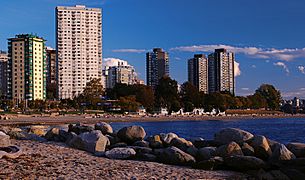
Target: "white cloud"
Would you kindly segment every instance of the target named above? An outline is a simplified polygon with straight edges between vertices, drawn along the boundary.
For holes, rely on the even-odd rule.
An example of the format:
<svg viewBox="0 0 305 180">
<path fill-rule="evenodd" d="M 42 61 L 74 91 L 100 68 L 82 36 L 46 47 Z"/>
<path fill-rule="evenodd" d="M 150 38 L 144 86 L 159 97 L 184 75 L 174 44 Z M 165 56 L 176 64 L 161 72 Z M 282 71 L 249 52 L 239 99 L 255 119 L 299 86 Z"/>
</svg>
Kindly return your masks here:
<svg viewBox="0 0 305 180">
<path fill-rule="evenodd" d="M 256 65 L 253 65 L 250 67 L 255 68 L 256 68 Z"/>
<path fill-rule="evenodd" d="M 305 66 L 298 66 L 298 70 L 303 74 L 305 74 Z"/>
<path fill-rule="evenodd" d="M 234 76 L 236 77 L 241 75 L 241 71 L 239 66 L 240 64 L 238 62 L 234 61 Z"/>
<path fill-rule="evenodd" d="M 184 46 L 172 48 L 169 50 L 174 51 L 195 52 L 213 52 L 215 49 L 224 48 L 237 54 L 243 54 L 253 58 L 270 59 L 280 60 L 285 61 L 289 61 L 293 60 L 297 58 L 305 58 L 305 48 L 299 49 L 298 48 L 292 49 L 285 48 L 285 49 L 266 48 L 254 47 L 239 47 L 227 45 L 223 45 L 221 44 L 219 45 L 206 45 Z"/>
<path fill-rule="evenodd" d="M 278 63 L 274 63 L 273 65 L 278 66 L 283 68 L 287 74 L 289 74 L 289 70 L 286 64 L 282 62 L 276 62 Z"/>
<path fill-rule="evenodd" d="M 300 88 L 301 91 L 305 91 L 305 88 Z"/>
<path fill-rule="evenodd" d="M 140 53 L 147 52 L 147 50 L 143 49 L 114 49 L 116 50 L 112 50 L 112 52 L 125 53 Z"/>
<path fill-rule="evenodd" d="M 128 62 L 124 60 L 116 58 L 104 58 L 103 60 L 103 64 L 104 68 L 106 66 L 112 67 L 110 66 L 118 66 L 119 63 L 125 66 L 129 65 L 128 64 Z"/>
<path fill-rule="evenodd" d="M 286 99 L 291 99 L 295 97 L 304 98 L 305 98 L 305 91 L 286 91 L 288 92 L 283 92 L 281 93 L 283 98 Z"/>
<path fill-rule="evenodd" d="M 245 91 L 249 91 L 250 89 L 246 87 L 245 88 L 241 88 L 241 90 Z"/>
</svg>

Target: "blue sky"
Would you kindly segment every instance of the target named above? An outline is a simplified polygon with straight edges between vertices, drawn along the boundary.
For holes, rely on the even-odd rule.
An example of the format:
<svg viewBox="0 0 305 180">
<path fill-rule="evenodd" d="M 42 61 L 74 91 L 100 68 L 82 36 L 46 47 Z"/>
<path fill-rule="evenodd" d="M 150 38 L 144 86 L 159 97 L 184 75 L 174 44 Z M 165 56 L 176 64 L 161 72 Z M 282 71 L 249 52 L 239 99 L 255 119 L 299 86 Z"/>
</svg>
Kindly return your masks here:
<svg viewBox="0 0 305 180">
<path fill-rule="evenodd" d="M 0 0 L 0 50 L 7 50 L 7 43 L 6 39 L 20 33 L 36 33 L 46 39 L 48 46 L 55 47 L 55 7 L 59 5 L 68 5 L 83 4 L 89 7 L 96 7 L 103 8 L 103 58 L 115 58 L 126 60 L 135 67 L 141 78 L 145 80 L 145 52 L 155 47 L 161 47 L 170 53 L 170 71 L 171 77 L 182 83 L 187 80 L 187 59 L 191 58 L 194 53 L 210 53 L 213 48 L 225 47 L 236 53 L 236 60 L 239 64 L 240 75 L 236 77 L 236 89 L 237 95 L 246 95 L 254 92 L 261 83 L 269 83 L 281 90 L 283 97 L 288 98 L 296 96 L 305 98 L 305 1 L 297 0 L 259 0 L 253 1 L 235 0 L 99 0 Z"/>
</svg>

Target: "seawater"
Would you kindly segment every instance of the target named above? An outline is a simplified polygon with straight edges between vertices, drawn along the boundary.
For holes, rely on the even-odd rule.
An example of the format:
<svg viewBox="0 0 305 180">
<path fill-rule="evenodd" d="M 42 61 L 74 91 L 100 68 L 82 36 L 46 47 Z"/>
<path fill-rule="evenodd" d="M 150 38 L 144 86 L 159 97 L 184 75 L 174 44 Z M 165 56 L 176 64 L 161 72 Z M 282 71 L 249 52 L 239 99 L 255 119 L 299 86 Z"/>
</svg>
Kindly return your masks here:
<svg viewBox="0 0 305 180">
<path fill-rule="evenodd" d="M 112 128 L 117 131 L 121 128 L 126 126 L 137 125 L 142 126 L 145 130 L 148 136 L 157 134 L 162 133 L 167 133 L 172 132 L 176 133 L 180 137 L 190 139 L 200 137 L 206 139 L 213 139 L 215 133 L 219 131 L 224 128 L 239 128 L 250 132 L 259 135 L 263 135 L 270 139 L 283 143 L 296 142 L 300 142 L 305 143 L 305 118 L 261 118 L 263 119 L 225 120 L 212 120 L 192 121 L 188 120 L 182 121 L 173 121 L 151 122 L 115 122 L 111 123 Z"/>
</svg>

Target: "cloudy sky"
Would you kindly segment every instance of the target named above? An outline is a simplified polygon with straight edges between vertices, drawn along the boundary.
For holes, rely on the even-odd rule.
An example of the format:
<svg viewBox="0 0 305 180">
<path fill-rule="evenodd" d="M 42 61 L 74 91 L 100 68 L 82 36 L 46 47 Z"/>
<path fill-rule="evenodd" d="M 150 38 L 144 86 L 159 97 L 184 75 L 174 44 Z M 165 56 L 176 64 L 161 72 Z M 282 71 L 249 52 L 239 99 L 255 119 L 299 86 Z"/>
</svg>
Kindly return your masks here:
<svg viewBox="0 0 305 180">
<path fill-rule="evenodd" d="M 271 83 L 281 90 L 283 97 L 288 98 L 296 96 L 305 98 L 305 1 L 297 0 L 259 0 L 253 1 L 235 0 L 98 0 L 0 0 L 0 21 L 1 25 L 0 32 L 0 50 L 7 50 L 7 38 L 19 33 L 36 33 L 46 39 L 48 46 L 55 47 L 55 7 L 59 5 L 67 5 L 84 4 L 91 7 L 103 8 L 103 56 L 106 60 L 117 59 L 124 60 L 135 67 L 140 77 L 145 80 L 145 53 L 155 47 L 161 47 L 170 53 L 170 71 L 171 77 L 182 83 L 187 80 L 187 59 L 191 58 L 194 53 L 210 53 L 216 48 L 225 48 L 236 53 L 236 65 L 240 71 L 236 72 L 236 89 L 237 95 L 245 95 L 253 93 L 258 86 L 263 83 Z"/>
</svg>

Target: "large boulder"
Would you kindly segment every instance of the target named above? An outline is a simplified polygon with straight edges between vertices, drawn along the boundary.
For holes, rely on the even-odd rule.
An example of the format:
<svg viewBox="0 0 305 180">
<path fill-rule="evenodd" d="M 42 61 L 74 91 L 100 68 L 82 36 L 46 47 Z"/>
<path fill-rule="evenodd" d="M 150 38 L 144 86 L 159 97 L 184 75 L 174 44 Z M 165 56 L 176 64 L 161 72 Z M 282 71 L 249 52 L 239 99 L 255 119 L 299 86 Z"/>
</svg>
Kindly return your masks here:
<svg viewBox="0 0 305 180">
<path fill-rule="evenodd" d="M 135 146 L 144 147 L 149 147 L 149 142 L 142 140 L 141 141 L 137 141 L 131 145 Z"/>
<path fill-rule="evenodd" d="M 190 147 L 186 150 L 186 154 L 187 153 L 191 155 L 196 158 L 198 153 L 198 148 L 194 147 L 196 146 L 192 146 Z"/>
<path fill-rule="evenodd" d="M 198 151 L 197 156 L 198 161 L 208 160 L 209 159 L 215 156 L 216 154 L 216 149 L 218 148 L 214 147 L 202 147 L 204 148 L 200 148 Z"/>
<path fill-rule="evenodd" d="M 227 128 L 217 132 L 214 136 L 214 140 L 220 144 L 225 144 L 229 143 L 233 141 L 239 144 L 240 144 L 252 138 L 253 136 L 254 135 L 246 131 L 240 129 L 234 128 Z"/>
<path fill-rule="evenodd" d="M 227 166 L 232 169 L 240 171 L 257 170 L 258 170 L 265 167 L 265 162 L 262 160 L 258 158 L 251 156 L 244 156 L 236 155 L 234 156 L 230 156 L 226 158 L 225 159 L 224 161 L 226 165 Z"/>
<path fill-rule="evenodd" d="M 227 157 L 235 155 L 243 155 L 243 153 L 240 146 L 235 142 L 231 142 L 229 143 L 221 146 L 216 149 L 216 153 L 215 153 L 216 155 L 224 158 Z"/>
<path fill-rule="evenodd" d="M 254 149 L 255 153 L 255 157 L 257 157 L 261 159 L 266 160 L 272 155 L 272 151 L 267 140 L 264 136 L 256 135 L 258 136 L 254 136 L 250 141 L 249 139 L 249 143 Z"/>
<path fill-rule="evenodd" d="M 305 157 L 305 144 L 303 143 L 289 143 L 288 145 L 287 143 L 287 148 L 297 157 L 299 158 L 304 157 Z"/>
<path fill-rule="evenodd" d="M 254 148 L 252 147 L 247 143 L 243 143 L 241 147 L 242 150 L 244 155 L 247 156 L 254 156 L 255 155 Z"/>
<path fill-rule="evenodd" d="M 125 127 L 119 130 L 117 134 L 118 137 L 123 141 L 127 143 L 131 144 L 137 141 L 142 140 L 143 140 L 146 135 L 146 133 L 143 127 L 139 126 L 131 126 L 129 127 Z"/>
<path fill-rule="evenodd" d="M 47 133 L 46 132 L 47 127 L 45 126 L 36 125 L 34 126 L 30 126 L 28 130 L 29 133 L 34 134 L 39 136 L 43 136 Z"/>
<path fill-rule="evenodd" d="M 161 135 L 153 135 L 155 136 L 151 136 L 147 138 L 148 143 L 149 141 L 149 146 L 152 148 L 162 148 L 163 146 L 160 136 Z"/>
<path fill-rule="evenodd" d="M 103 155 L 105 151 L 106 147 L 106 146 L 110 145 L 110 143 L 107 137 L 103 135 L 100 131 L 94 131 L 90 132 L 86 132 L 79 135 L 73 138 L 69 143 L 69 144 L 71 147 L 87 151 L 88 152 L 90 152 L 98 156 Z"/>
<path fill-rule="evenodd" d="M 207 170 L 214 170 L 221 169 L 224 163 L 224 161 L 222 157 L 214 157 L 207 160 L 205 160 L 195 163 L 193 166 L 193 168 Z"/>
<path fill-rule="evenodd" d="M 11 136 L 6 135 L 4 132 L 0 131 L 0 147 L 5 147 L 10 145 L 11 144 L 10 137 Z"/>
<path fill-rule="evenodd" d="M 95 130 L 100 130 L 104 135 L 108 134 L 112 134 L 113 133 L 113 129 L 112 128 L 108 123 L 104 122 L 99 122 L 101 123 L 96 123 L 95 126 Z"/>
<path fill-rule="evenodd" d="M 107 158 L 114 159 L 128 159 L 136 155 L 136 151 L 134 149 L 130 148 L 114 148 L 108 151 L 106 151 L 105 155 Z"/>
<path fill-rule="evenodd" d="M 0 160 L 3 157 L 14 159 L 19 157 L 22 153 L 22 151 L 20 147 L 16 146 L 9 146 L 5 147 L 0 147 Z"/>
<path fill-rule="evenodd" d="M 170 146 L 174 146 L 180 149 L 185 152 L 186 152 L 186 151 L 188 148 L 193 146 L 192 142 L 186 140 L 183 138 L 179 138 L 179 137 L 177 138 L 173 138 L 170 143 Z"/>
<path fill-rule="evenodd" d="M 94 128 L 90 126 L 88 126 L 77 124 L 75 125 L 69 124 L 68 129 L 69 127 L 68 132 L 73 132 L 78 135 L 86 132 L 90 132 L 94 130 Z"/>
<path fill-rule="evenodd" d="M 168 133 L 166 134 L 162 133 L 161 132 L 160 137 L 162 141 L 165 145 L 169 145 L 171 143 L 172 139 L 177 138 L 179 137 L 174 133 Z"/>
<path fill-rule="evenodd" d="M 270 158 L 271 161 L 288 160 L 294 159 L 296 158 L 294 154 L 286 148 L 286 146 L 282 144 L 276 144 L 273 152 L 272 153 L 271 157 Z"/>
<path fill-rule="evenodd" d="M 70 141 L 73 137 L 72 133 L 58 128 L 52 128 L 45 134 L 44 138 L 48 140 L 49 141 L 65 142 Z"/>
<path fill-rule="evenodd" d="M 191 165 L 196 162 L 195 158 L 192 156 L 175 147 L 169 147 L 160 151 L 160 152 L 158 155 L 158 160 L 163 163 L 167 164 L 178 165 Z"/>
</svg>

